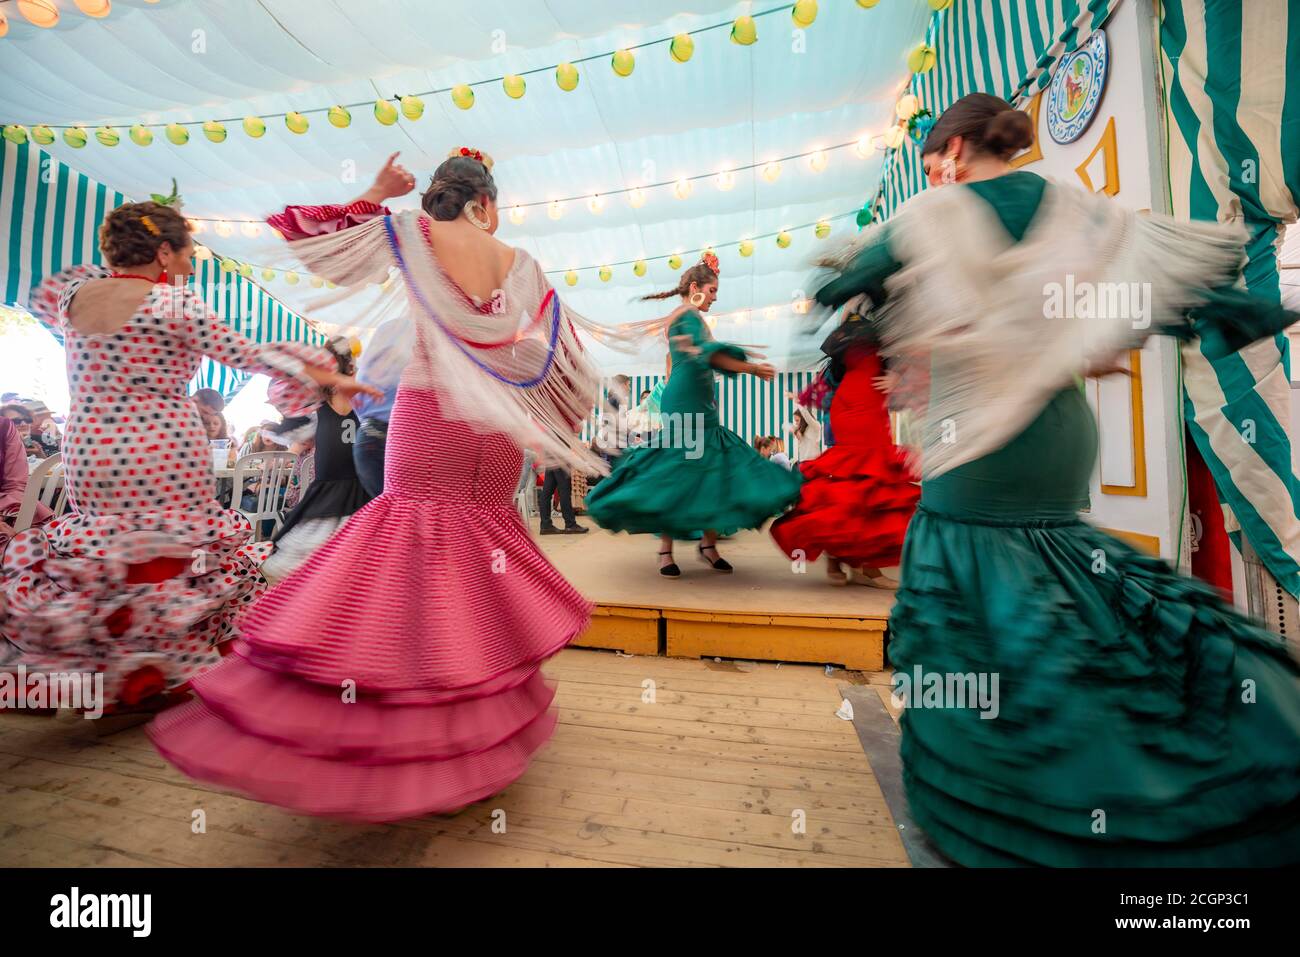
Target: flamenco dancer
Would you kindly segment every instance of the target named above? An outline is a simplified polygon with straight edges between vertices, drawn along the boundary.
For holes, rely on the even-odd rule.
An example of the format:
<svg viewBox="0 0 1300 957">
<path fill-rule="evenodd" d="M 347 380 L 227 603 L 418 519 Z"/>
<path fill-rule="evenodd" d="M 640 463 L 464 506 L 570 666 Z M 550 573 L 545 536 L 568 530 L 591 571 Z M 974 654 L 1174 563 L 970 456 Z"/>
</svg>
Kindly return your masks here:
<svg viewBox="0 0 1300 957">
<path fill-rule="evenodd" d="M 10 672 L 22 664 L 29 672 L 102 672 L 106 712 L 154 708 L 163 692 L 176 690 L 221 659 L 219 648 L 236 634 L 237 613 L 266 588 L 258 569 L 268 546 L 253 544 L 249 520 L 215 501 L 211 454 L 199 413 L 186 391 L 203 355 L 246 372 L 273 376 L 272 399 L 284 412 L 303 407 L 319 385 L 348 396 L 364 388 L 336 372 L 325 351 L 293 343 L 253 344 L 212 315 L 184 280 L 191 274 L 193 246 L 185 218 L 172 206 L 149 202 L 123 205 L 109 213 L 100 229 L 100 247 L 111 268 L 83 264 L 48 279 L 32 298 L 33 313 L 65 342 L 71 405 L 62 451 L 71 514 L 16 535 L 5 550 L 1 585 L 0 668 Z"/>
<path fill-rule="evenodd" d="M 601 464 L 576 435 L 599 390 L 599 373 L 584 354 L 576 330 L 603 331 L 562 306 L 533 257 L 494 239 L 499 216 L 489 156 L 461 148 L 438 167 L 417 211 L 392 213 L 380 204 L 415 188 L 414 177 L 391 157 L 367 192 L 347 206 L 291 206 L 268 221 L 289 240 L 290 252 L 318 273 L 351 290 L 373 294 L 373 280 L 398 275 L 368 318 L 376 323 L 400 314 L 413 326 L 413 350 L 393 352 L 407 361 L 390 422 L 383 491 L 250 612 L 233 656 L 194 683 L 197 700 L 159 716 L 149 731 L 160 752 L 185 773 L 297 811 L 361 821 L 388 821 L 456 810 L 500 791 L 517 778 L 553 731 L 552 691 L 539 667 L 587 626 L 590 606 L 540 554 L 511 502 L 527 445 L 545 460 L 598 470 Z"/>
<path fill-rule="evenodd" d="M 825 551 L 828 582 L 841 587 L 850 581 L 842 566 L 849 566 L 854 582 L 878 588 L 897 588 L 879 569 L 900 564 L 905 533 L 921 494 L 905 453 L 893 444 L 885 398 L 875 384 L 883 371 L 871 322 L 849 308 L 842 323 L 821 346 L 828 362 L 801 402 L 807 407 L 816 393 L 827 391 L 830 382 L 837 383 L 829 409 L 836 443 L 815 458 L 799 463 L 804 481 L 796 507 L 773 522 L 771 534 L 784 553 L 793 559 L 798 552 L 813 562 Z"/>
<path fill-rule="evenodd" d="M 315 410 L 313 479 L 272 540 L 274 550 L 261 569 L 269 580 L 277 582 L 285 578 L 305 560 L 372 498 L 361 482 L 354 457 L 354 446 L 362 440 L 361 423 L 348 398 L 331 389 L 324 389 L 319 406 Z M 350 340 L 337 336 L 327 346 L 343 374 L 352 375 L 355 367 Z"/>
<path fill-rule="evenodd" d="M 668 381 L 660 401 L 662 428 L 652 443 L 624 450 L 611 475 L 589 492 L 586 503 L 589 517 L 608 530 L 658 534 L 660 575 L 674 579 L 682 574 L 673 557 L 673 540 L 699 538 L 698 558 L 717 572 L 731 572 L 734 567 L 717 553 L 717 537 L 756 527 L 794 501 L 799 493 L 799 476 L 759 455 L 750 445 L 720 423 L 715 396 L 714 371 L 730 375 L 746 373 L 771 382 L 775 369 L 770 365 L 751 362 L 741 347 L 713 340 L 702 318 L 717 298 L 718 259 L 707 252 L 700 262 L 685 271 L 675 289 L 643 297 L 644 301 L 680 297 L 680 305 L 661 321 L 669 343 Z"/>
<path fill-rule="evenodd" d="M 841 258 L 842 274 L 818 291 L 818 302 L 831 307 L 892 282 L 877 315 L 883 350 L 901 363 L 900 376 L 929 373 L 930 384 L 909 399 L 924 415 L 921 501 L 906 538 L 900 588 L 891 619 L 890 656 L 905 702 L 901 751 L 911 812 L 943 852 L 964 865 L 1213 866 L 1296 864 L 1300 859 L 1300 673 L 1281 640 L 1238 614 L 1211 589 L 1078 519 L 1098 446 L 1094 420 L 1075 376 L 1112 370 L 1117 356 L 1153 332 L 1200 336 L 1205 350 L 1225 355 L 1290 323 L 1296 316 L 1232 288 L 1242 261 L 1242 236 L 1226 227 L 1139 216 L 1102 198 L 1009 168 L 1008 159 L 1033 140 L 1029 118 L 995 97 L 978 93 L 958 100 L 938 119 L 921 151 L 931 186 Z M 1151 282 L 1151 326 L 1130 317 L 1044 320 L 1043 291 L 1069 274 L 1096 282 Z M 998 714 L 970 707 L 927 708 L 898 679 L 924 674 L 999 675 Z"/>
</svg>

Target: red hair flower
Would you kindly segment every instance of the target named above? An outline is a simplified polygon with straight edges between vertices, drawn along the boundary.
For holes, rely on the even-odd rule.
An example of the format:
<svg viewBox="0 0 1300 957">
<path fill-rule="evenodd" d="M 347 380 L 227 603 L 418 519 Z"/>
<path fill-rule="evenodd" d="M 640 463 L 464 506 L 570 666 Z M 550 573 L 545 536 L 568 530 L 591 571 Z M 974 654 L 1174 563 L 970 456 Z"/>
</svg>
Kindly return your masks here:
<svg viewBox="0 0 1300 957">
<path fill-rule="evenodd" d="M 716 255 L 711 252 L 705 252 L 702 257 L 701 262 L 717 275 L 720 275 L 719 261 Z"/>
</svg>

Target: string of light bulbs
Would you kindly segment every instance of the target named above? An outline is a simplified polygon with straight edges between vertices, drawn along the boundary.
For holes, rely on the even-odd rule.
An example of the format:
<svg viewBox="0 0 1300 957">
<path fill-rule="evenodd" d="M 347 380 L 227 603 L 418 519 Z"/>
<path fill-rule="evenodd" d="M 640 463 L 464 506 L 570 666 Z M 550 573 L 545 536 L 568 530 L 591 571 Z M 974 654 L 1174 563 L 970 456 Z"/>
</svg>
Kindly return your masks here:
<svg viewBox="0 0 1300 957">
<path fill-rule="evenodd" d="M 693 184 L 702 180 L 715 179 L 719 190 L 728 191 L 735 187 L 735 175 L 758 169 L 766 181 L 775 182 L 781 174 L 783 164 L 807 158 L 810 171 L 820 173 L 828 166 L 830 153 L 851 147 L 862 159 L 885 147 L 876 145 L 887 134 L 865 134 L 858 139 L 774 158 L 759 162 L 731 167 L 710 173 L 699 173 L 673 179 L 614 189 L 604 192 L 507 204 L 506 213 L 511 222 L 518 226 L 524 221 L 527 209 L 547 206 L 553 220 L 561 218 L 567 204 L 586 200 L 587 209 L 599 216 L 610 197 L 627 196 L 630 205 L 637 209 L 645 204 L 647 191 L 672 186 L 677 199 L 687 199 L 693 191 Z M 249 238 L 260 235 L 263 221 L 223 217 L 189 216 L 189 222 L 196 224 L 195 233 L 202 233 L 207 228 L 201 224 L 215 223 L 214 231 L 225 239 L 233 235 L 237 226 Z"/>
<path fill-rule="evenodd" d="M 756 242 L 773 238 L 778 248 L 785 249 L 792 245 L 794 233 L 810 229 L 818 239 L 829 237 L 832 222 L 857 215 L 857 209 L 831 216 L 821 217 L 816 221 L 723 243 L 718 243 L 656 255 L 590 265 L 544 270 L 546 275 L 562 276 L 568 286 L 575 286 L 578 281 L 578 274 L 595 270 L 603 283 L 611 280 L 615 267 L 632 266 L 633 275 L 639 278 L 646 276 L 649 262 L 665 261 L 674 272 L 683 265 L 683 255 L 710 252 L 735 247 L 744 259 L 753 255 Z M 217 258 L 209 247 L 198 245 L 195 251 L 195 259 L 199 261 L 216 261 L 223 273 L 237 272 L 245 278 L 252 279 L 254 271 L 260 270 L 261 280 L 268 282 L 282 274 L 286 284 L 295 285 L 302 281 L 302 274 L 295 270 L 286 270 L 227 257 Z M 334 289 L 334 284 L 320 277 L 307 274 L 308 283 L 314 288 L 325 286 Z"/>
</svg>

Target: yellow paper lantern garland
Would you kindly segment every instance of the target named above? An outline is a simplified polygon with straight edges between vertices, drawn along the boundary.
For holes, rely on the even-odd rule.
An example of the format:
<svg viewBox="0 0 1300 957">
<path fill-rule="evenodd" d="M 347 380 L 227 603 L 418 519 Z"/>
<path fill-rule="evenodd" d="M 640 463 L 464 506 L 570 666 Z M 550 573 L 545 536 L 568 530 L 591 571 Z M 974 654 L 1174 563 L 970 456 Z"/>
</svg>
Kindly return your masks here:
<svg viewBox="0 0 1300 957">
<path fill-rule="evenodd" d="M 758 42 L 756 18 L 788 9 L 796 26 L 802 29 L 812 25 L 818 14 L 818 0 L 798 0 L 790 6 L 739 17 L 732 21 L 730 37 L 733 43 L 746 47 Z M 168 141 L 175 145 L 185 145 L 189 140 L 188 126 L 199 126 L 211 142 L 220 143 L 226 139 L 224 120 L 160 124 L 135 124 L 130 128 L 157 126 L 165 130 Z M 310 128 L 306 113 L 325 113 L 330 124 L 341 129 L 350 125 L 351 117 L 348 106 L 339 104 L 305 111 L 290 111 L 284 115 L 285 125 L 291 132 L 302 135 Z M 685 64 L 692 58 L 695 48 L 694 34 L 725 26 L 725 22 L 641 45 L 645 47 L 666 43 L 672 60 Z M 58 8 L 48 0 L 26 0 L 18 5 L 26 17 L 39 26 L 54 26 L 58 21 Z M 496 81 L 483 80 L 472 84 L 460 83 L 443 92 L 448 92 L 454 105 L 463 110 L 471 109 L 475 101 L 474 86 Z M 579 69 L 571 62 L 565 61 L 554 66 L 556 84 L 562 91 L 573 91 L 580 83 Z M 619 76 L 628 78 L 635 70 L 635 52 L 625 47 L 610 54 L 611 69 Z M 418 94 L 399 97 L 401 115 L 412 122 L 423 116 L 424 104 Z M 526 90 L 525 75 L 509 74 L 499 78 L 506 95 L 513 99 L 522 99 Z M 388 100 L 382 98 L 374 103 L 375 118 L 383 125 L 392 125 L 396 120 L 397 108 Z M 249 116 L 242 120 L 243 131 L 251 138 L 261 138 L 266 130 L 265 117 Z M 112 0 L 75 0 L 83 9 L 97 11 L 88 15 L 106 17 Z M 84 128 L 77 126 L 62 127 L 65 142 L 77 149 L 84 145 Z M 116 132 L 112 136 L 96 137 L 103 145 L 116 145 Z M 151 135 L 132 138 L 144 146 L 153 141 Z M 7 22 L 0 12 L 0 38 L 6 34 Z M 874 7 L 878 0 L 858 0 L 860 7 Z M 50 131 L 50 127 L 42 124 L 42 131 Z M 49 132 L 48 142 L 53 142 L 53 133 Z M 931 0 L 932 6 L 942 0 Z"/>
</svg>

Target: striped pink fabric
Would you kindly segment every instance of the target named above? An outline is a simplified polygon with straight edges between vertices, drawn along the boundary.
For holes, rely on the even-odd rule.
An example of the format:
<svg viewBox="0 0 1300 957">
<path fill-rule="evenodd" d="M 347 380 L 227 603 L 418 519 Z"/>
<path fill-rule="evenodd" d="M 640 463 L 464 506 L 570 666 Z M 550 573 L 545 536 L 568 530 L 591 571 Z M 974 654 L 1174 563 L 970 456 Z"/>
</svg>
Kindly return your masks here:
<svg viewBox="0 0 1300 957">
<path fill-rule="evenodd" d="M 481 436 L 441 414 L 434 392 L 400 389 L 387 442 L 385 493 L 361 510 L 296 573 L 268 593 L 248 612 L 237 654 L 194 682 L 197 700 L 158 716 L 149 732 L 164 757 L 188 774 L 298 811 L 376 822 L 451 811 L 497 792 L 519 776 L 553 730 L 552 691 L 541 677 L 539 666 L 586 627 L 590 606 L 541 555 L 511 504 L 522 461 L 520 451 L 501 436 Z"/>
</svg>

